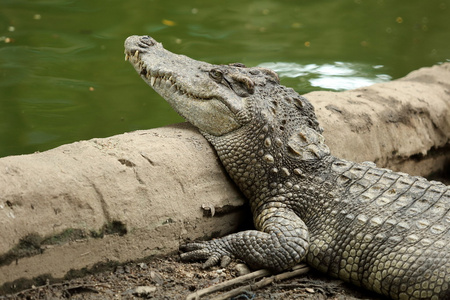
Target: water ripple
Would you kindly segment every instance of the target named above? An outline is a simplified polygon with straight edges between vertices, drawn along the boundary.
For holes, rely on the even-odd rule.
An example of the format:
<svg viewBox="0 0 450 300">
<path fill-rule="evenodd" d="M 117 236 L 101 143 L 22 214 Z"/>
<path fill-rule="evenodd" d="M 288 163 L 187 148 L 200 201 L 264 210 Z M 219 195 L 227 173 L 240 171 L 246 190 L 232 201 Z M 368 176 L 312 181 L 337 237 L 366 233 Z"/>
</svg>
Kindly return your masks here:
<svg viewBox="0 0 450 300">
<path fill-rule="evenodd" d="M 295 78 L 306 77 L 311 86 L 340 91 L 358 88 L 381 82 L 385 82 L 391 80 L 391 76 L 380 73 L 383 66 L 378 65 L 372 66 L 361 64 L 345 62 L 335 62 L 331 64 L 309 64 L 303 65 L 291 62 L 267 62 L 259 65 L 259 67 L 269 68 L 275 71 L 282 77 Z"/>
</svg>

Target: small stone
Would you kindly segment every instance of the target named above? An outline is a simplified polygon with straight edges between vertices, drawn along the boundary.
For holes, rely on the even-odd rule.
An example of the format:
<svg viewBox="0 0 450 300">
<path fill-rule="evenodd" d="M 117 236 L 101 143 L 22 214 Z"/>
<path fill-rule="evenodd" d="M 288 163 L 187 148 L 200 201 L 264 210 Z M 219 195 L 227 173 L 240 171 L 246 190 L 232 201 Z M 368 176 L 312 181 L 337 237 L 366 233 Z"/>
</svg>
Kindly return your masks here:
<svg viewBox="0 0 450 300">
<path fill-rule="evenodd" d="M 143 263 L 139 263 L 138 265 L 141 269 L 146 270 L 144 269 L 148 269 L 148 268 L 147 264 Z"/>
<path fill-rule="evenodd" d="M 251 272 L 247 265 L 243 264 L 236 264 L 235 268 L 239 275 L 240 276 L 241 276 L 251 273 Z"/>
<path fill-rule="evenodd" d="M 141 297 L 149 297 L 155 292 L 157 288 L 153 286 L 138 286 L 136 287 L 128 290 L 121 294 L 124 295 L 133 295 Z"/>
</svg>

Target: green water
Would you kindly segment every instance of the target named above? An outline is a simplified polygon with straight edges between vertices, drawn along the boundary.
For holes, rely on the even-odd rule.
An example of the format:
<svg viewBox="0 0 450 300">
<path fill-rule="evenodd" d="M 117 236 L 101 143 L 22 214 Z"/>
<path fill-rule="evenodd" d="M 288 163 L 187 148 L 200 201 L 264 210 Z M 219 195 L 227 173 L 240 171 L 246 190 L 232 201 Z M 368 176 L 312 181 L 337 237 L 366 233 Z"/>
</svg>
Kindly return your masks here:
<svg viewBox="0 0 450 300">
<path fill-rule="evenodd" d="M 149 34 L 164 44 L 167 49 L 216 64 L 238 62 L 251 66 L 261 65 L 273 68 L 281 74 L 283 84 L 293 87 L 300 93 L 323 89 L 341 90 L 402 77 L 412 70 L 450 60 L 450 1 L 418 0 L 345 0 L 223 1 L 95 0 L 70 1 L 66 0 L 0 0 L 0 156 L 29 153 L 45 150 L 63 144 L 95 137 L 104 137 L 129 131 L 157 127 L 182 121 L 165 102 L 142 81 L 128 62 L 124 62 L 123 42 L 127 36 Z"/>
</svg>

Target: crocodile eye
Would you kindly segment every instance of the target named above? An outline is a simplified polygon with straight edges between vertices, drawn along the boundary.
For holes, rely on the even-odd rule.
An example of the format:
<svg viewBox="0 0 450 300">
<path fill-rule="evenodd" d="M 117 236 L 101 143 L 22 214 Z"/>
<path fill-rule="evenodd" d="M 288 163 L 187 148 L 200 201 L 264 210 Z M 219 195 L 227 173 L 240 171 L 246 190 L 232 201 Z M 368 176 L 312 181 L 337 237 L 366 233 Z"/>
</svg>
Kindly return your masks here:
<svg viewBox="0 0 450 300">
<path fill-rule="evenodd" d="M 212 69 L 209 73 L 210 77 L 214 80 L 218 82 L 221 82 L 223 78 L 223 73 L 220 71 L 216 69 Z"/>
</svg>

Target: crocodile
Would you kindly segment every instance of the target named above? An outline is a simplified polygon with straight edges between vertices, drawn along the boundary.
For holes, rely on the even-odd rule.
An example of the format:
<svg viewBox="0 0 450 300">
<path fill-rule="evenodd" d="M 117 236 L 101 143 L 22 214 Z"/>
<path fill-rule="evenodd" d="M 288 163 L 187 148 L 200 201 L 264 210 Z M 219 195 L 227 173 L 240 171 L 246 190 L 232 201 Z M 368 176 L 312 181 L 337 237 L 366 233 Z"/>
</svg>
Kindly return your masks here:
<svg viewBox="0 0 450 300">
<path fill-rule="evenodd" d="M 181 255 L 182 260 L 204 260 L 204 268 L 219 264 L 225 265 L 233 258 L 239 258 L 253 268 L 265 268 L 278 273 L 302 262 L 322 272 L 394 299 L 450 299 L 450 187 L 442 183 L 378 167 L 372 162 L 357 163 L 334 157 L 326 145 L 312 104 L 293 90 L 282 85 L 276 72 L 262 67 L 247 67 L 242 64 L 214 65 L 170 52 L 150 36 L 129 36 L 125 42 L 125 59 L 130 61 L 143 80 L 165 99 L 181 116 L 198 128 L 200 132 L 213 146 L 225 169 L 249 201 L 256 230 L 238 232 L 213 240 L 188 243 Z"/>
</svg>

